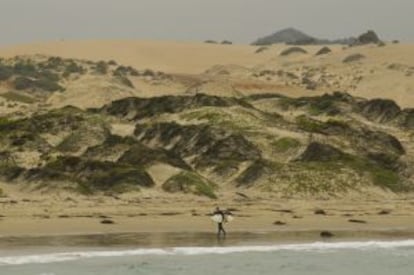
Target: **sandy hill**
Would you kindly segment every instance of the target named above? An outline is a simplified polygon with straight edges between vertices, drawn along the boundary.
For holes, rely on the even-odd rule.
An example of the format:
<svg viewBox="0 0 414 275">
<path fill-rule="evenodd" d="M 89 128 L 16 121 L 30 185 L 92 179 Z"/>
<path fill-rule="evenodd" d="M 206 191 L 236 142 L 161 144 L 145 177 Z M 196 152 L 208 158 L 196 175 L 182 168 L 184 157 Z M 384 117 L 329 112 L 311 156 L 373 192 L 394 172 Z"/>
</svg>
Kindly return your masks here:
<svg viewBox="0 0 414 275">
<path fill-rule="evenodd" d="M 291 96 L 318 95 L 326 92 L 345 91 L 353 95 L 371 98 L 391 98 L 404 107 L 414 107 L 414 80 L 413 76 L 414 66 L 414 45 L 402 44 L 388 44 L 382 47 L 371 45 L 351 47 L 328 46 L 333 51 L 327 54 L 314 56 L 323 46 L 303 46 L 304 53 L 294 53 L 287 55 L 280 54 L 291 46 L 277 45 L 262 47 L 243 45 L 221 45 L 197 43 L 140 41 L 86 41 L 80 42 L 62 41 L 56 42 L 0 48 L 0 57 L 7 59 L 19 55 L 31 55 L 38 54 L 98 62 L 114 60 L 120 64 L 140 70 L 150 69 L 172 75 L 169 81 L 150 81 L 131 79 L 141 96 L 203 92 L 208 94 L 233 95 L 245 95 L 266 92 L 275 92 Z M 343 62 L 350 58 L 351 62 Z"/>
</svg>

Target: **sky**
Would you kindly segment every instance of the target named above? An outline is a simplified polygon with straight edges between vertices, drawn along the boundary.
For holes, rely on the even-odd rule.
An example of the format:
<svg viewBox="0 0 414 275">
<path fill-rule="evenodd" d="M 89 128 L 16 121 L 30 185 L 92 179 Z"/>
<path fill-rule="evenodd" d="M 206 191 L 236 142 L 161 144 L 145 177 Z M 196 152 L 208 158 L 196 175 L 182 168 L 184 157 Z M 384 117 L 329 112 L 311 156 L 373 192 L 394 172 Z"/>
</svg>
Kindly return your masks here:
<svg viewBox="0 0 414 275">
<path fill-rule="evenodd" d="M 414 43 L 414 0 L 408 0 L 0 0 L 0 44 L 13 44 L 60 40 L 125 39 L 166 40 L 188 41 L 221 40 L 227 39 L 239 43 L 251 43 L 259 37 L 270 34 L 287 27 L 297 28 L 315 37 L 332 39 L 359 35 L 369 29 L 374 29 L 384 40 L 392 40 L 396 39 Z"/>
</svg>

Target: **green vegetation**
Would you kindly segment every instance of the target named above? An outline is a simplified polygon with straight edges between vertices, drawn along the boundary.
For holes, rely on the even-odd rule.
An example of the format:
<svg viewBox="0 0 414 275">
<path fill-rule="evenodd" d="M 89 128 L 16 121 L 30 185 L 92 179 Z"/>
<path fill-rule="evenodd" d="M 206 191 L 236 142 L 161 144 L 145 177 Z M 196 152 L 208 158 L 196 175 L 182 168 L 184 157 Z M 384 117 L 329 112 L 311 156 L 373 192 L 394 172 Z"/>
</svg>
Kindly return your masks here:
<svg viewBox="0 0 414 275">
<path fill-rule="evenodd" d="M 104 75 L 108 73 L 108 64 L 104 61 L 100 61 L 96 64 L 95 71 L 99 74 L 100 74 Z"/>
<path fill-rule="evenodd" d="M 284 137 L 280 139 L 271 143 L 272 147 L 277 153 L 284 153 L 290 150 L 290 149 L 294 149 L 300 146 L 301 144 L 299 141 L 293 138 L 288 137 Z"/>
<path fill-rule="evenodd" d="M 19 102 L 23 103 L 30 104 L 34 103 L 35 101 L 33 98 L 23 94 L 16 92 L 11 91 L 1 94 L 0 95 L 2 97 L 6 99 L 7 100 Z"/>
<path fill-rule="evenodd" d="M 323 114 L 334 116 L 340 114 L 341 110 L 337 106 L 338 102 L 341 102 L 346 100 L 347 95 L 342 93 L 337 92 L 332 94 L 325 94 L 321 96 L 315 97 L 311 97 L 291 98 L 283 97 L 279 100 L 279 104 L 284 110 L 288 110 L 290 107 L 295 108 L 306 108 L 310 115 L 315 116 Z"/>
<path fill-rule="evenodd" d="M 0 178 L 1 176 L 4 180 L 9 181 L 15 180 L 17 178 L 24 172 L 24 169 L 13 164 L 3 163 L 1 164 L 0 165 Z"/>
<path fill-rule="evenodd" d="M 75 73 L 80 74 L 81 74 L 85 73 L 85 69 L 81 66 L 76 63 L 77 62 L 71 61 L 66 64 L 65 69 L 62 76 L 66 78 L 70 76 L 70 75 Z"/>
<path fill-rule="evenodd" d="M 370 173 L 373 184 L 379 187 L 390 190 L 394 192 L 400 192 L 407 191 L 408 186 L 405 185 L 402 179 L 399 175 L 397 171 L 392 170 L 385 167 L 382 167 L 377 164 L 361 158 L 351 156 L 347 159 L 346 164 L 348 165 L 356 171 L 362 174 L 365 173 Z"/>
<path fill-rule="evenodd" d="M 301 116 L 296 117 L 296 123 L 298 128 L 305 131 L 310 132 L 320 133 L 326 127 L 325 123 L 312 119 L 304 115 L 299 115 Z"/>
<path fill-rule="evenodd" d="M 1 64 L 0 65 L 0 81 L 4 81 L 7 80 L 12 77 L 13 73 L 13 69 L 11 67 Z"/>
<path fill-rule="evenodd" d="M 214 199 L 218 199 L 214 191 L 216 185 L 202 178 L 198 174 L 190 172 L 182 172 L 172 177 L 166 182 L 164 183 L 162 187 L 165 191 L 173 193 L 180 192 L 186 193 L 190 193 L 201 196 L 205 196 Z"/>
<path fill-rule="evenodd" d="M 79 132 L 73 132 L 68 136 L 55 148 L 62 152 L 76 152 L 80 150 L 81 148 L 79 145 L 80 140 L 81 142 L 82 136 Z"/>
<path fill-rule="evenodd" d="M 37 180 L 59 180 L 57 181 L 68 180 L 78 183 L 80 190 L 85 193 L 93 193 L 97 191 L 118 190 L 125 190 L 126 187 L 150 187 L 154 185 L 154 183 L 150 176 L 140 167 L 105 161 L 87 160 L 77 157 L 59 157 L 54 161 L 50 162 L 43 168 L 33 171 L 31 177 Z"/>
</svg>

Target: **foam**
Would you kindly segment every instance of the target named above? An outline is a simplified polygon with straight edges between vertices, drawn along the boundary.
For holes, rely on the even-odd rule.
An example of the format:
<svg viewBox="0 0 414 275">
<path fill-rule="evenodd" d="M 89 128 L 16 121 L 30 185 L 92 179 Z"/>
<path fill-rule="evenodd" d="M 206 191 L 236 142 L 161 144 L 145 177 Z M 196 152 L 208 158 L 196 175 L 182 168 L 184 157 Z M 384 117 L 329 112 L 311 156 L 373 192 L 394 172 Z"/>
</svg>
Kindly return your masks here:
<svg viewBox="0 0 414 275">
<path fill-rule="evenodd" d="M 0 266 L 34 264 L 41 264 L 61 262 L 72 261 L 84 259 L 107 257 L 116 257 L 139 256 L 149 255 L 156 256 L 183 255 L 196 255 L 219 254 L 244 253 L 251 252 L 264 252 L 287 251 L 325 251 L 350 249 L 359 250 L 382 249 L 388 249 L 410 247 L 414 247 L 414 240 L 405 240 L 403 241 L 376 241 L 354 242 L 339 242 L 333 243 L 321 242 L 298 244 L 287 244 L 263 246 L 243 246 L 221 247 L 181 247 L 161 249 L 153 248 L 116 251 L 90 251 L 46 254 L 18 256 L 0 257 Z"/>
</svg>

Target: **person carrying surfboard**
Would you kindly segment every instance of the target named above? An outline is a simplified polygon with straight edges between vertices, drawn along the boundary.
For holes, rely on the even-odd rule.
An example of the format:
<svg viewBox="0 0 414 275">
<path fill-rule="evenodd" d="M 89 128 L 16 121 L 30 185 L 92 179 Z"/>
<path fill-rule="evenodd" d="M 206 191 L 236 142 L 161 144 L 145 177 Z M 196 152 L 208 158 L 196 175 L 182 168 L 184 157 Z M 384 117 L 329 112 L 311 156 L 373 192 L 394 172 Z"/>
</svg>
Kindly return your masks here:
<svg viewBox="0 0 414 275">
<path fill-rule="evenodd" d="M 222 233 L 224 238 L 226 235 L 226 231 L 224 230 L 223 223 L 226 222 L 226 216 L 224 212 L 217 206 L 213 214 L 214 220 L 216 221 L 218 225 L 218 229 L 217 236 L 220 237 Z"/>
</svg>

